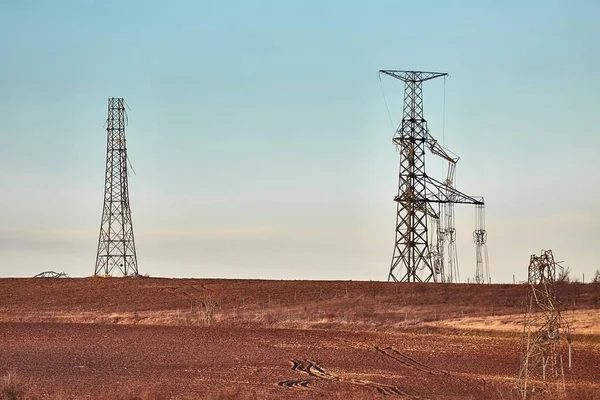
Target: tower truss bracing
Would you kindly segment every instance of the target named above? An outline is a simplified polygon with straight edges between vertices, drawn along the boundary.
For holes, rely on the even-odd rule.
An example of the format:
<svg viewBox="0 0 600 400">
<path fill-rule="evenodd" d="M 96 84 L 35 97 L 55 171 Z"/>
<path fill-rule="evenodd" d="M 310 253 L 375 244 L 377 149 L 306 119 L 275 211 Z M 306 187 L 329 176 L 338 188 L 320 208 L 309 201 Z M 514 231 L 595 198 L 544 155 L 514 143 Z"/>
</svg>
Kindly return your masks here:
<svg viewBox="0 0 600 400">
<path fill-rule="evenodd" d="M 571 370 L 571 337 L 568 323 L 561 314 L 557 299 L 556 270 L 563 268 L 555 261 L 551 250 L 542 250 L 540 256 L 531 255 L 528 270 L 528 294 L 525 309 L 524 327 L 522 341 L 522 359 L 517 384 L 517 388 L 522 398 L 525 399 L 535 394 L 539 394 L 543 398 L 565 398 L 566 394 L 564 378 L 565 363 Z"/>
<path fill-rule="evenodd" d="M 107 148 L 104 201 L 94 275 L 111 276 L 115 271 L 125 276 L 138 276 L 138 268 L 129 198 L 128 176 L 127 163 L 128 162 L 125 132 L 125 125 L 126 117 L 125 102 L 123 98 L 108 98 L 108 118 L 106 123 L 107 139 Z"/>
<path fill-rule="evenodd" d="M 399 182 L 397 196 L 393 199 L 397 202 L 395 243 L 388 280 L 408 282 L 456 282 L 460 280 L 456 247 L 456 231 L 454 223 L 454 204 L 472 204 L 483 210 L 485 200 L 481 197 L 472 197 L 461 192 L 454 187 L 455 168 L 459 157 L 443 147 L 433 138 L 429 132 L 423 110 L 423 83 L 433 79 L 446 77 L 447 73 L 416 71 L 380 70 L 379 73 L 398 79 L 404 83 L 403 118 L 393 137 L 393 143 L 400 152 Z M 425 167 L 426 150 L 448 162 L 448 173 L 446 179 L 442 182 L 427 174 Z M 485 224 L 476 226 L 477 238 L 483 235 L 484 241 L 481 245 L 476 242 L 477 246 L 485 246 Z M 487 251 L 482 251 L 483 264 L 487 266 Z M 484 276 L 478 281 L 487 282 L 490 276 Z M 487 268 L 483 268 L 483 275 L 487 275 Z M 446 258 L 445 246 L 449 249 Z"/>
</svg>

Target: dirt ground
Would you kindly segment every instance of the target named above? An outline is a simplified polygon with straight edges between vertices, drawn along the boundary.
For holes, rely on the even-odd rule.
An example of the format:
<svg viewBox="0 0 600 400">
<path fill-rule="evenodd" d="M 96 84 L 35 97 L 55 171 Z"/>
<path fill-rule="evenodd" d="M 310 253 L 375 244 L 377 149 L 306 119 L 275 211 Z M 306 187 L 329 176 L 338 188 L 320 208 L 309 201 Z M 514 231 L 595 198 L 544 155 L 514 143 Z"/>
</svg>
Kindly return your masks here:
<svg viewBox="0 0 600 400">
<path fill-rule="evenodd" d="M 180 399 L 368 399 L 375 398 L 438 399 L 517 399 L 513 386 L 519 370 L 521 305 L 527 291 L 524 285 L 405 284 L 381 282 L 354 282 L 98 278 L 76 279 L 41 279 L 0 279 L 0 377 L 11 373 L 31 398 Z M 572 371 L 565 371 L 568 399 L 600 399 L 600 335 L 597 286 L 565 283 L 559 291 L 567 315 L 574 328 Z"/>
</svg>

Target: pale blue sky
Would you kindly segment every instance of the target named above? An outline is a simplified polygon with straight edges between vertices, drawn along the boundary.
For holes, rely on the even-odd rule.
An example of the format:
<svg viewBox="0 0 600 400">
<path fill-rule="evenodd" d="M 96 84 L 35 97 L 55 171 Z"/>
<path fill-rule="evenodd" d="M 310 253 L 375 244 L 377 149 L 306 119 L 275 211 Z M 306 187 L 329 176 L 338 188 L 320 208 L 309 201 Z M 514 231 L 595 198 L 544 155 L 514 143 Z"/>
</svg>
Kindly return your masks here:
<svg viewBox="0 0 600 400">
<path fill-rule="evenodd" d="M 2 114 L 0 161 L 0 276 L 29 276 L 48 268 L 83 277 L 93 273 L 102 202 L 107 97 L 124 97 L 131 107 L 127 132 L 130 157 L 137 174 L 129 179 L 140 272 L 155 276 L 234 277 L 314 279 L 386 279 L 392 254 L 398 159 L 377 73 L 378 69 L 417 69 L 450 72 L 446 85 L 446 124 L 442 126 L 444 81 L 430 81 L 425 87 L 425 111 L 433 135 L 461 157 L 457 170 L 457 187 L 468 194 L 486 196 L 491 275 L 494 282 L 525 278 L 529 255 L 549 247 L 579 277 L 599 269 L 596 253 L 600 236 L 600 164 L 598 152 L 600 145 L 600 26 L 600 3 L 593 1 L 448 1 L 428 2 L 384 1 L 152 1 L 0 0 L 0 107 Z M 473 209 L 457 206 L 459 258 L 462 278 L 474 275 Z M 383 78 L 383 86 L 395 125 L 401 118 L 402 83 Z M 441 174 L 441 163 L 430 162 L 431 168 Z"/>
</svg>

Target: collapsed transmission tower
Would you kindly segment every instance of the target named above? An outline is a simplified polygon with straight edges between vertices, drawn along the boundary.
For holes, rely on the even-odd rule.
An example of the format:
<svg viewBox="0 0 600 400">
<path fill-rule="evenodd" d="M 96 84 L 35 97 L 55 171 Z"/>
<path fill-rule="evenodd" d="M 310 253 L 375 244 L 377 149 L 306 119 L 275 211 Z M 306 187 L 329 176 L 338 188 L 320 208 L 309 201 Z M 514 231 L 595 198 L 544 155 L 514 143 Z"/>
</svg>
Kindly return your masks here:
<svg viewBox="0 0 600 400">
<path fill-rule="evenodd" d="M 468 196 L 454 188 L 454 176 L 456 164 L 459 157 L 443 147 L 430 135 L 423 112 L 423 83 L 430 80 L 448 76 L 445 73 L 416 71 L 380 70 L 378 73 L 390 76 L 404 82 L 404 95 L 403 118 L 393 137 L 393 143 L 400 152 L 399 182 L 398 193 L 394 200 L 397 204 L 395 245 L 388 280 L 411 282 L 459 282 L 458 263 L 456 251 L 456 231 L 454 225 L 454 204 L 473 204 L 481 211 L 474 235 L 478 255 L 482 254 L 482 265 L 477 264 L 476 271 L 476 281 L 481 283 L 489 281 L 487 261 L 486 238 L 483 209 L 485 199 Z M 434 155 L 440 157 L 448 162 L 448 172 L 445 182 L 440 182 L 427 174 L 425 168 L 426 147 Z M 444 250 L 446 239 L 448 243 L 448 259 L 446 263 Z"/>
<path fill-rule="evenodd" d="M 106 123 L 107 137 L 107 150 L 104 201 L 94 275 L 100 275 L 111 276 L 116 269 L 124 276 L 138 276 L 137 260 L 129 199 L 126 140 L 125 136 L 126 104 L 123 98 L 108 98 L 108 118 Z"/>
<path fill-rule="evenodd" d="M 568 368 L 571 369 L 571 337 L 568 323 L 560 313 L 556 290 L 556 268 L 563 268 L 555 261 L 551 250 L 541 250 L 541 256 L 531 255 L 528 271 L 528 280 L 529 288 L 525 312 L 523 336 L 523 352 L 519 375 L 517 381 L 517 387 L 523 399 L 535 393 L 541 393 L 545 398 L 565 397 L 565 389 L 563 359 L 564 352 L 568 352 Z"/>
<path fill-rule="evenodd" d="M 35 275 L 33 278 L 66 278 L 69 276 L 64 272 L 46 271 Z"/>
</svg>

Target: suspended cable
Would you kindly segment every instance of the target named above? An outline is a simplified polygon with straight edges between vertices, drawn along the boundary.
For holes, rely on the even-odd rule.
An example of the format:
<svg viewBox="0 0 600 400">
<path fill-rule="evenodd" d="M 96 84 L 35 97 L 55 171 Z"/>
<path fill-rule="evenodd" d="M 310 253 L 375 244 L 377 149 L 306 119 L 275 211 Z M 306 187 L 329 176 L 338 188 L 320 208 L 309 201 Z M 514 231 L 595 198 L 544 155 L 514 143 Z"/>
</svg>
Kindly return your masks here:
<svg viewBox="0 0 600 400">
<path fill-rule="evenodd" d="M 130 168 L 135 176 L 137 175 L 134 169 L 130 160 L 129 156 L 127 154 L 126 158 Z M 124 114 L 126 123 L 127 126 L 128 124 L 128 115 L 127 110 L 124 110 Z M 126 101 L 123 98 L 123 102 L 126 107 L 130 112 L 131 110 L 131 109 Z"/>
<path fill-rule="evenodd" d="M 395 136 L 395 131 L 393 121 L 390 113 L 389 108 L 384 91 L 384 90 L 381 78 L 381 74 L 380 75 L 379 73 L 378 78 L 379 76 L 380 86 L 383 98 L 386 108 L 387 114 L 390 122 L 390 126 L 394 132 L 393 136 L 394 134 Z"/>
<path fill-rule="evenodd" d="M 446 145 L 445 144 L 445 124 L 446 104 L 446 76 L 444 76 L 443 81 L 443 112 L 442 125 L 443 123 L 442 130 L 442 135 L 443 137 L 442 142 L 442 146 Z"/>
<path fill-rule="evenodd" d="M 127 126 L 128 124 L 128 115 L 127 110 L 124 110 L 125 120 Z M 129 106 L 125 100 L 123 98 L 123 102 L 126 107 L 130 112 L 131 110 Z"/>
<path fill-rule="evenodd" d="M 446 76 L 444 76 L 443 79 L 443 105 L 442 126 L 442 147 L 445 147 L 445 119 L 446 97 Z M 446 164 L 442 163 L 442 176 L 445 176 L 445 165 Z M 448 168 L 452 168 L 449 165 Z"/>
<path fill-rule="evenodd" d="M 129 156 L 127 156 L 127 161 L 129 165 L 129 166 L 132 171 L 135 177 L 137 175 L 131 163 Z"/>
</svg>

